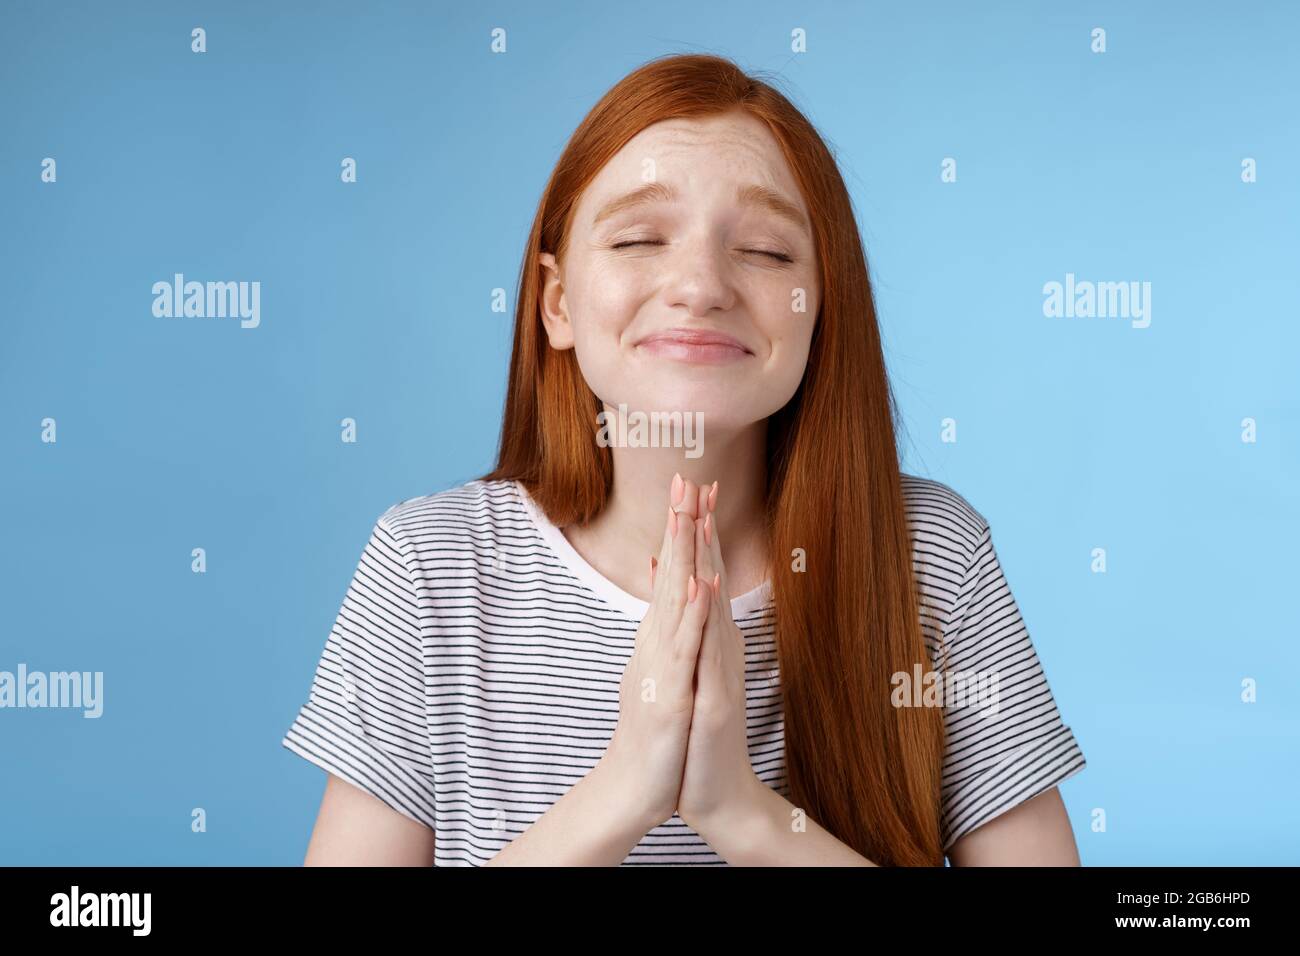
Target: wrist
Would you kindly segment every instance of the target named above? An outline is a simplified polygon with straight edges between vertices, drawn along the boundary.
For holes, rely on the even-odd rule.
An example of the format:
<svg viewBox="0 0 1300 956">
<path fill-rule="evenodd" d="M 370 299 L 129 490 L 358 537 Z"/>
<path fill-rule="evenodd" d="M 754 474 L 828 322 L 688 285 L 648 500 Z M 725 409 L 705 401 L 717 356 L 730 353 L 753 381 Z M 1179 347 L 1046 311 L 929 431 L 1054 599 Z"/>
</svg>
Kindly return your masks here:
<svg viewBox="0 0 1300 956">
<path fill-rule="evenodd" d="M 672 814 L 671 809 L 666 812 L 650 804 L 646 799 L 647 789 L 639 784 L 627 761 L 622 759 L 620 752 L 608 749 L 588 774 L 588 778 L 597 790 L 598 798 L 626 827 L 629 832 L 636 832 L 636 843 L 651 829 L 667 820 Z"/>
<path fill-rule="evenodd" d="M 743 865 L 752 860 L 756 850 L 769 841 L 777 818 L 772 799 L 783 800 L 755 774 L 751 774 L 744 785 L 732 799 L 715 810 L 686 822 L 721 856 L 734 865 Z"/>
</svg>

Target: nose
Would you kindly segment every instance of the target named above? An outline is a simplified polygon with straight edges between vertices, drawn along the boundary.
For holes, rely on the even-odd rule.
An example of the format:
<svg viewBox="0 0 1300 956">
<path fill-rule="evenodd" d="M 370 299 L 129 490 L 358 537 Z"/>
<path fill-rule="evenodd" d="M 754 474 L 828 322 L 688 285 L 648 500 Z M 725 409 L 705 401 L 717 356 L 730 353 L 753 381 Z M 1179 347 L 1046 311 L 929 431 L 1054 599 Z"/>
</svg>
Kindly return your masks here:
<svg viewBox="0 0 1300 956">
<path fill-rule="evenodd" d="M 703 317 L 713 310 L 727 311 L 733 307 L 735 300 L 735 290 L 729 275 L 731 263 L 720 243 L 707 237 L 683 244 L 674 252 L 669 268 L 669 277 L 666 289 L 670 306 L 684 308 L 689 315 Z"/>
</svg>

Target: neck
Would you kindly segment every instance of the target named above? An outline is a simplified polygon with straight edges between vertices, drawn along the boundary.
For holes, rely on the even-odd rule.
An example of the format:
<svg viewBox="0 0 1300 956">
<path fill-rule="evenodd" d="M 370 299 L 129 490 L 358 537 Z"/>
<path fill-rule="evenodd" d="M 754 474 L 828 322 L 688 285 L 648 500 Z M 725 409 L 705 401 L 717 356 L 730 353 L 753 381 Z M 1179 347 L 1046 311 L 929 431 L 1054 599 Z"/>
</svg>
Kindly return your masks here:
<svg viewBox="0 0 1300 956">
<path fill-rule="evenodd" d="M 680 448 L 629 447 L 612 446 L 614 481 L 604 510 L 585 527 L 571 526 L 563 531 L 585 560 L 622 589 L 644 600 L 649 600 L 649 556 L 658 555 L 662 543 L 672 477 L 676 473 L 702 487 L 718 481 L 719 493 L 714 520 L 719 530 L 724 564 L 731 582 L 733 598 L 763 583 L 766 567 L 764 515 L 766 488 L 766 419 L 732 433 L 711 432 L 700 456 L 688 459 Z"/>
</svg>

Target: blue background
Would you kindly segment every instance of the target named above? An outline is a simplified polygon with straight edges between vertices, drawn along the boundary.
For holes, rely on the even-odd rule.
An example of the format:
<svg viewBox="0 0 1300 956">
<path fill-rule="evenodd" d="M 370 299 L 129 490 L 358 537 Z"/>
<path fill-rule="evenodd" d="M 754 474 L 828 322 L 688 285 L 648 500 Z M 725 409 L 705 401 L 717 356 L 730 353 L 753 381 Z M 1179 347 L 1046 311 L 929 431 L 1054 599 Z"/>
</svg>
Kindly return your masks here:
<svg viewBox="0 0 1300 956">
<path fill-rule="evenodd" d="M 76 710 L 0 710 L 0 862 L 23 864 L 299 864 L 325 782 L 321 772 L 282 747 L 373 521 L 391 504 L 474 478 L 494 462 L 520 257 L 542 187 L 569 134 L 602 92 L 643 61 L 666 52 L 720 52 L 750 69 L 772 69 L 836 150 L 859 213 L 894 385 L 908 424 L 904 468 L 949 483 L 985 515 L 1061 710 L 1081 742 L 1089 767 L 1062 787 L 1085 864 L 1300 864 L 1297 579 L 1300 248 L 1300 15 L 1295 4 L 769 3 L 653 4 L 5 3 L 0 18 L 0 249 L 6 305 L 0 342 L 0 669 L 104 671 L 105 715 L 89 721 Z M 178 272 L 194 280 L 260 280 L 262 323 L 153 317 L 151 285 Z M 1151 281 L 1152 322 L 1044 318 L 1042 285 L 1070 272 L 1082 279 Z M 940 420 L 957 418 L 959 442 L 940 442 Z M 508 30 L 508 53 L 490 53 L 490 30 Z M 340 161 L 357 158 L 358 183 L 340 183 Z M 1108 573 L 1090 572 L 1092 548 L 1107 548 Z M 958 182 L 940 183 L 940 161 L 957 158 Z M 808 53 L 790 52 L 792 28 L 808 30 Z M 1258 703 L 1240 702 L 1242 678 L 1258 680 Z M 58 420 L 58 444 L 40 442 L 44 417 Z M 208 52 L 190 52 L 192 27 L 207 29 Z M 58 183 L 40 182 L 42 158 L 57 159 Z M 357 419 L 358 443 L 340 442 L 342 418 Z M 207 574 L 190 572 L 193 547 L 207 549 Z M 1107 53 L 1089 51 L 1094 26 L 1107 29 Z M 1245 156 L 1258 160 L 1258 183 L 1240 182 Z M 207 832 L 191 833 L 191 808 L 207 810 Z M 1245 416 L 1258 420 L 1258 443 L 1240 440 Z M 490 311 L 496 287 L 509 291 L 508 313 Z M 1090 829 L 1092 808 L 1105 808 L 1107 832 Z"/>
</svg>

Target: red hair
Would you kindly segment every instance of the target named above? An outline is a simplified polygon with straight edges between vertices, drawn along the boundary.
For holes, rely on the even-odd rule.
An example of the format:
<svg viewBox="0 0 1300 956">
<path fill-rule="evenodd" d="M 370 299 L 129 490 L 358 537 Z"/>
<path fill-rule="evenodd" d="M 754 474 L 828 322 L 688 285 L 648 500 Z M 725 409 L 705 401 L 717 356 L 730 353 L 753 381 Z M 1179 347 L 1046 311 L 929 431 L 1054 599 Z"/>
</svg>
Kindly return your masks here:
<svg viewBox="0 0 1300 956">
<path fill-rule="evenodd" d="M 891 676 L 931 668 L 924 641 L 895 437 L 897 411 L 886 373 L 868 270 L 850 199 L 834 158 L 816 130 L 782 93 L 725 59 L 706 55 L 673 55 L 650 61 L 621 80 L 592 108 L 570 139 L 541 197 L 522 264 L 508 387 L 497 465 L 483 480 L 520 480 L 554 525 L 585 524 L 604 508 L 614 475 L 611 451 L 596 442 L 596 416 L 604 407 L 583 379 L 573 350 L 550 349 L 539 310 L 543 273 L 538 254 L 547 250 L 562 259 L 577 199 L 603 166 L 637 133 L 658 121 L 743 110 L 764 123 L 777 141 L 809 209 L 823 290 L 804 378 L 790 402 L 767 420 L 767 528 L 790 801 L 840 840 L 879 865 L 944 865 L 940 831 L 940 789 L 944 734 L 941 708 L 892 706 Z M 789 559 L 796 548 L 804 550 L 807 571 L 794 572 Z"/>
</svg>

